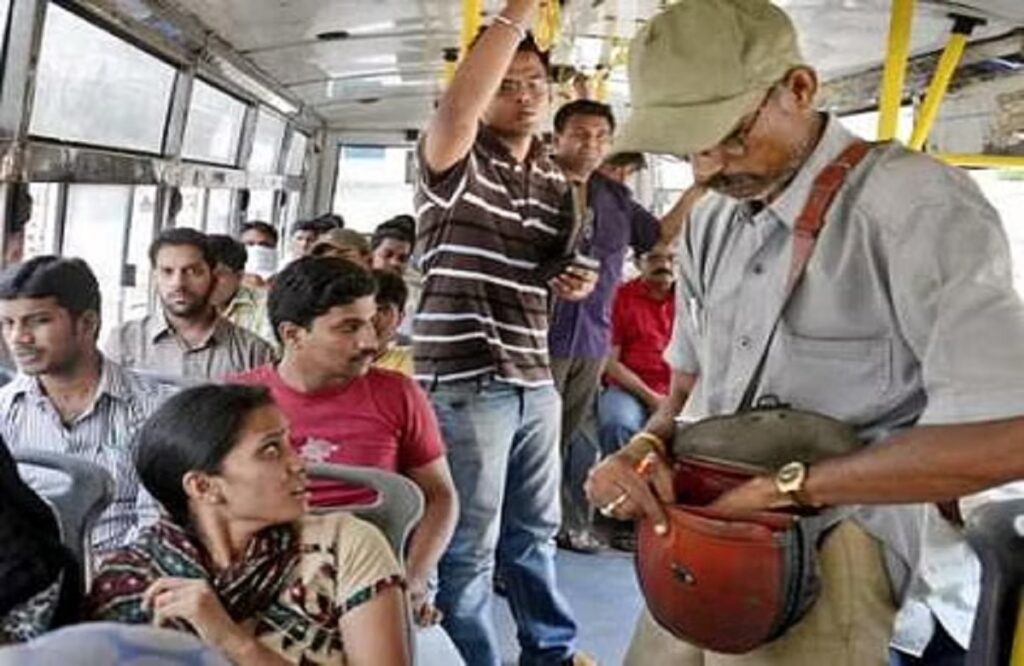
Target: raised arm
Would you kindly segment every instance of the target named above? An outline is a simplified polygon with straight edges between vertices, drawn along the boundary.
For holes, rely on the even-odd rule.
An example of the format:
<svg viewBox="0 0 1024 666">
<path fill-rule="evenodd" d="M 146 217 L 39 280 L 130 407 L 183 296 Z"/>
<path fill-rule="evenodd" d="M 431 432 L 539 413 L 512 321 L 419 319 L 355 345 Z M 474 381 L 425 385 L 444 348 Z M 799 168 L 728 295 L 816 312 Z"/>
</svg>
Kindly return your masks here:
<svg viewBox="0 0 1024 666">
<path fill-rule="evenodd" d="M 465 157 L 475 141 L 478 125 L 488 105 L 497 92 L 502 79 L 512 61 L 521 38 L 535 13 L 539 0 L 508 0 L 500 15 L 483 34 L 463 60 L 428 125 L 423 145 L 423 157 L 427 168 L 434 174 L 444 173 Z"/>
</svg>

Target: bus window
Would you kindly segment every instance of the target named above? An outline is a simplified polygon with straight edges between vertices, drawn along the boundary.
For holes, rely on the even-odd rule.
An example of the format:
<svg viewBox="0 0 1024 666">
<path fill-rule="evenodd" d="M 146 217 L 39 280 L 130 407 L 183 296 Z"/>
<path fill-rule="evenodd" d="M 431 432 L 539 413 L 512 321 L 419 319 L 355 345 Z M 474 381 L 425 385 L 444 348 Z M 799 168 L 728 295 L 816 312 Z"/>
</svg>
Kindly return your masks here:
<svg viewBox="0 0 1024 666">
<path fill-rule="evenodd" d="M 180 190 L 182 201 L 182 207 L 174 222 L 174 227 L 187 227 L 202 231 L 204 227 L 204 201 L 206 192 L 203 188 L 183 187 Z"/>
<path fill-rule="evenodd" d="M 363 232 L 370 233 L 382 222 L 398 214 L 411 214 L 414 184 L 409 168 L 414 150 L 411 146 L 356 145 L 343 145 L 339 151 L 336 185 L 333 210 L 345 218 L 347 227 Z"/>
<path fill-rule="evenodd" d="M 97 277 L 103 298 L 101 314 L 104 332 L 119 324 L 123 255 L 126 230 L 132 206 L 132 187 L 116 185 L 76 185 L 69 185 L 65 228 L 62 256 L 79 257 L 87 262 Z"/>
<path fill-rule="evenodd" d="M 249 202 L 246 216 L 247 220 L 261 220 L 273 224 L 273 214 L 275 190 L 250 190 Z"/>
<path fill-rule="evenodd" d="M 248 170 L 253 172 L 268 173 L 273 173 L 277 171 L 278 161 L 281 151 L 286 126 L 284 121 L 275 115 L 260 109 L 258 114 L 252 151 L 248 163 Z"/>
<path fill-rule="evenodd" d="M 228 165 L 234 165 L 237 161 L 238 149 L 246 107 L 244 103 L 198 79 L 193 84 L 192 95 L 188 110 L 188 118 L 183 142 L 182 155 L 185 159 Z"/>
<path fill-rule="evenodd" d="M 285 167 L 285 173 L 288 175 L 299 176 L 304 172 L 306 154 L 308 143 L 308 137 L 300 132 L 295 131 L 293 135 L 289 150 Z"/>
<path fill-rule="evenodd" d="M 205 219 L 205 229 L 208 234 L 225 234 L 232 235 L 235 231 L 232 219 L 233 190 L 228 189 L 210 189 L 208 195 Z"/>
<path fill-rule="evenodd" d="M 149 246 L 152 240 L 157 213 L 156 202 L 157 190 L 156 186 L 138 186 L 134 188 L 123 284 L 123 306 L 121 314 L 121 322 L 139 318 L 147 313 L 149 302 L 151 268 L 148 256 Z"/>
<path fill-rule="evenodd" d="M 70 141 L 155 153 L 162 152 L 164 132 L 176 70 L 166 63 L 107 32 L 54 3 L 48 3 L 40 54 L 35 97 L 29 131 L 35 135 Z"/>
<path fill-rule="evenodd" d="M 297 220 L 299 216 L 299 209 L 301 201 L 301 193 L 297 191 L 290 191 L 286 193 L 285 206 L 282 213 L 283 217 L 280 226 L 285 229 L 291 229 L 291 227 Z"/>
<path fill-rule="evenodd" d="M 57 232 L 61 190 L 61 186 L 56 183 L 31 183 L 29 187 L 29 193 L 32 198 L 32 213 L 25 230 L 24 259 L 57 252 Z"/>
</svg>

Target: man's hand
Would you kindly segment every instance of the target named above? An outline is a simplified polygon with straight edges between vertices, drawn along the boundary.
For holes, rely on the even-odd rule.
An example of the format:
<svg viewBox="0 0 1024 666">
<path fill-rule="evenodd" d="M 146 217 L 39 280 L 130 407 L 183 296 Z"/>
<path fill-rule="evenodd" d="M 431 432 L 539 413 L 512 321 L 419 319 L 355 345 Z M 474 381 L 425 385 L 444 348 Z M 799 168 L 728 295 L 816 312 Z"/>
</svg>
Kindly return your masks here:
<svg viewBox="0 0 1024 666">
<path fill-rule="evenodd" d="M 757 477 L 722 495 L 709 506 L 709 508 L 732 514 L 740 514 L 789 508 L 795 506 L 790 498 L 779 492 L 774 481 L 771 477 Z"/>
<path fill-rule="evenodd" d="M 662 503 L 672 503 L 675 499 L 671 471 L 662 458 L 654 452 L 639 460 L 626 449 L 608 457 L 589 471 L 584 487 L 588 500 L 605 515 L 623 520 L 646 516 L 655 521 L 655 532 L 662 534 L 668 531 L 667 519 Z"/>
<path fill-rule="evenodd" d="M 597 272 L 573 265 L 569 265 L 562 273 L 549 281 L 550 286 L 557 297 L 567 301 L 581 301 L 591 294 L 599 277 Z"/>
<path fill-rule="evenodd" d="M 154 625 L 158 627 L 173 619 L 183 620 L 193 627 L 205 642 L 217 647 L 224 648 L 228 642 L 248 639 L 240 627 L 231 619 L 214 591 L 206 580 L 166 577 L 155 581 L 143 594 L 143 606 L 152 609 Z"/>
</svg>

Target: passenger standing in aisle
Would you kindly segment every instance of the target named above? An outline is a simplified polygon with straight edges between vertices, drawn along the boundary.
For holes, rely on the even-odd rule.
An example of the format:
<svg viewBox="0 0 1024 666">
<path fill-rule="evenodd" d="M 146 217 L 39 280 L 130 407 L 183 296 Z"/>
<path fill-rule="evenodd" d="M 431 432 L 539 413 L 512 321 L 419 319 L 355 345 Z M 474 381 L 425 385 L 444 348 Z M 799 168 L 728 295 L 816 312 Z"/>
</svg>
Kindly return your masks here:
<svg viewBox="0 0 1024 666">
<path fill-rule="evenodd" d="M 672 395 L 647 425 L 647 432 L 593 470 L 588 490 L 594 504 L 623 519 L 644 513 L 664 525 L 662 502 L 672 502 L 671 473 L 652 442 L 671 438 L 680 408 L 689 420 L 725 415 L 747 402 L 748 384 L 759 395 L 773 395 L 797 409 L 819 412 L 853 426 L 864 446 L 853 453 L 810 464 L 796 460 L 721 497 L 712 508 L 735 513 L 774 509 L 848 507 L 853 514 L 826 534 L 819 547 L 822 593 L 805 617 L 782 637 L 740 657 L 713 654 L 674 638 L 645 615 L 638 627 L 626 663 L 641 666 L 759 666 L 882 665 L 891 644 L 897 664 L 963 664 L 979 593 L 979 566 L 951 512 L 929 503 L 957 498 L 963 511 L 1020 491 L 1020 486 L 975 494 L 1024 477 L 1024 305 L 1013 287 L 1010 255 L 998 215 L 966 173 L 894 143 L 872 147 L 849 172 L 828 209 L 804 274 L 787 300 L 787 282 L 812 190 L 820 174 L 859 142 L 836 118 L 817 110 L 818 76 L 801 58 L 793 25 L 784 12 L 766 0 L 682 0 L 654 18 L 635 39 L 629 55 L 633 113 L 621 139 L 623 150 L 668 152 L 690 159 L 696 179 L 714 192 L 696 206 L 680 250 L 681 269 L 674 335 L 665 358 L 673 368 Z M 886 565 L 901 561 L 908 567 L 907 586 L 891 585 Z M 632 466 L 646 457 L 658 491 L 657 500 Z M 907 593 L 898 609 L 893 603 L 893 589 Z"/>
<path fill-rule="evenodd" d="M 553 384 L 547 350 L 549 291 L 564 299 L 582 299 L 592 291 L 597 274 L 570 266 L 547 283 L 537 275 L 543 264 L 563 254 L 569 227 L 567 183 L 536 137 L 550 102 L 547 60 L 526 31 L 539 0 L 510 0 L 466 55 L 429 124 L 418 148 L 422 175 L 415 198 L 420 221 L 417 252 L 424 275 L 423 292 L 414 323 L 415 375 L 428 390 L 440 423 L 462 509 L 453 540 L 441 562 L 438 604 L 445 616 L 444 624 L 468 663 L 478 666 L 497 666 L 501 659 L 492 614 L 495 553 L 499 553 L 517 626 L 523 664 L 587 663 L 576 651 L 576 623 L 556 585 L 554 538 L 559 526 L 559 445 L 561 402 Z"/>
</svg>

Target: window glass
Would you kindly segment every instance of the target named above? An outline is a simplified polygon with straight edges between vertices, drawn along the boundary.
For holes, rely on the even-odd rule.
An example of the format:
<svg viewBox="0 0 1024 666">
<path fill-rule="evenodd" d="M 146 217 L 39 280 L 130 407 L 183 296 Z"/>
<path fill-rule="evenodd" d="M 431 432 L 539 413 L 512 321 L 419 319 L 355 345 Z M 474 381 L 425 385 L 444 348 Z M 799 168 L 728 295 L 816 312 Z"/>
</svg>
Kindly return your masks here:
<svg viewBox="0 0 1024 666">
<path fill-rule="evenodd" d="M 248 165 L 248 171 L 267 173 L 277 172 L 277 165 L 283 141 L 286 126 L 284 121 L 278 117 L 261 109 L 258 114 L 255 131 L 254 142 Z"/>
<path fill-rule="evenodd" d="M 173 67 L 53 3 L 48 4 L 44 27 L 30 128 L 32 134 L 61 140 L 122 148 L 154 153 L 161 153 L 165 127 L 176 71 Z"/>
<path fill-rule="evenodd" d="M 68 191 L 67 212 L 62 255 L 70 257 L 80 257 L 88 263 L 98 280 L 102 296 L 102 312 L 103 330 L 107 332 L 118 325 L 121 302 L 122 257 L 126 230 L 132 206 L 132 187 L 109 185 L 70 185 Z"/>
<path fill-rule="evenodd" d="M 57 227 L 59 207 L 60 185 L 56 183 L 31 183 L 29 187 L 29 193 L 32 198 L 32 210 L 30 219 L 25 228 L 24 259 L 57 252 Z"/>
<path fill-rule="evenodd" d="M 9 20 L 11 0 L 0 0 L 0 51 L 4 50 L 7 30 L 7 25 Z"/>
<path fill-rule="evenodd" d="M 412 213 L 413 186 L 409 171 L 414 149 L 410 146 L 344 145 L 339 152 L 337 176 L 333 210 L 345 218 L 346 226 L 362 232 L 371 233 L 378 224 L 395 215 Z"/>
<path fill-rule="evenodd" d="M 308 137 L 300 132 L 295 131 L 293 136 L 289 150 L 286 166 L 286 174 L 295 176 L 302 175 L 304 169 L 306 153 L 308 141 Z"/>
<path fill-rule="evenodd" d="M 182 155 L 186 159 L 230 165 L 236 164 L 239 143 L 246 107 L 244 103 L 198 79 L 194 81 L 183 143 Z"/>
<path fill-rule="evenodd" d="M 196 188 L 184 187 L 180 189 L 182 205 L 181 209 L 173 221 L 173 227 L 185 227 L 203 231 L 205 189 L 200 188 Z"/>
<path fill-rule="evenodd" d="M 275 190 L 251 190 L 247 212 L 246 219 L 251 220 L 261 220 L 273 224 L 273 209 Z"/>
<path fill-rule="evenodd" d="M 147 315 L 150 297 L 150 282 L 151 270 L 148 254 L 149 246 L 153 239 L 154 226 L 157 212 L 156 204 L 157 188 L 153 186 L 139 186 L 134 188 L 124 278 L 122 321 L 127 321 L 140 318 Z"/>
<path fill-rule="evenodd" d="M 1024 221 L 1021 217 L 1020 211 L 1024 210 L 1024 172 L 1012 170 L 973 170 L 968 171 L 986 197 L 999 213 L 1009 241 L 1013 261 L 1014 283 L 1018 293 L 1024 297 Z"/>
<path fill-rule="evenodd" d="M 208 196 L 205 229 L 208 234 L 224 234 L 233 235 L 232 212 L 233 191 L 229 189 L 211 189 Z"/>
<path fill-rule="evenodd" d="M 280 226 L 285 229 L 290 229 L 297 220 L 299 213 L 299 208 L 301 201 L 301 193 L 297 191 L 288 191 L 286 197 L 286 201 L 283 213 L 283 218 Z"/>
<path fill-rule="evenodd" d="M 878 132 L 879 111 L 875 110 L 839 117 L 840 121 L 847 129 L 865 140 L 872 141 L 877 140 Z M 912 133 L 914 121 L 914 110 L 912 105 L 904 105 L 899 112 L 899 122 L 896 138 L 906 144 L 909 140 Z"/>
</svg>

